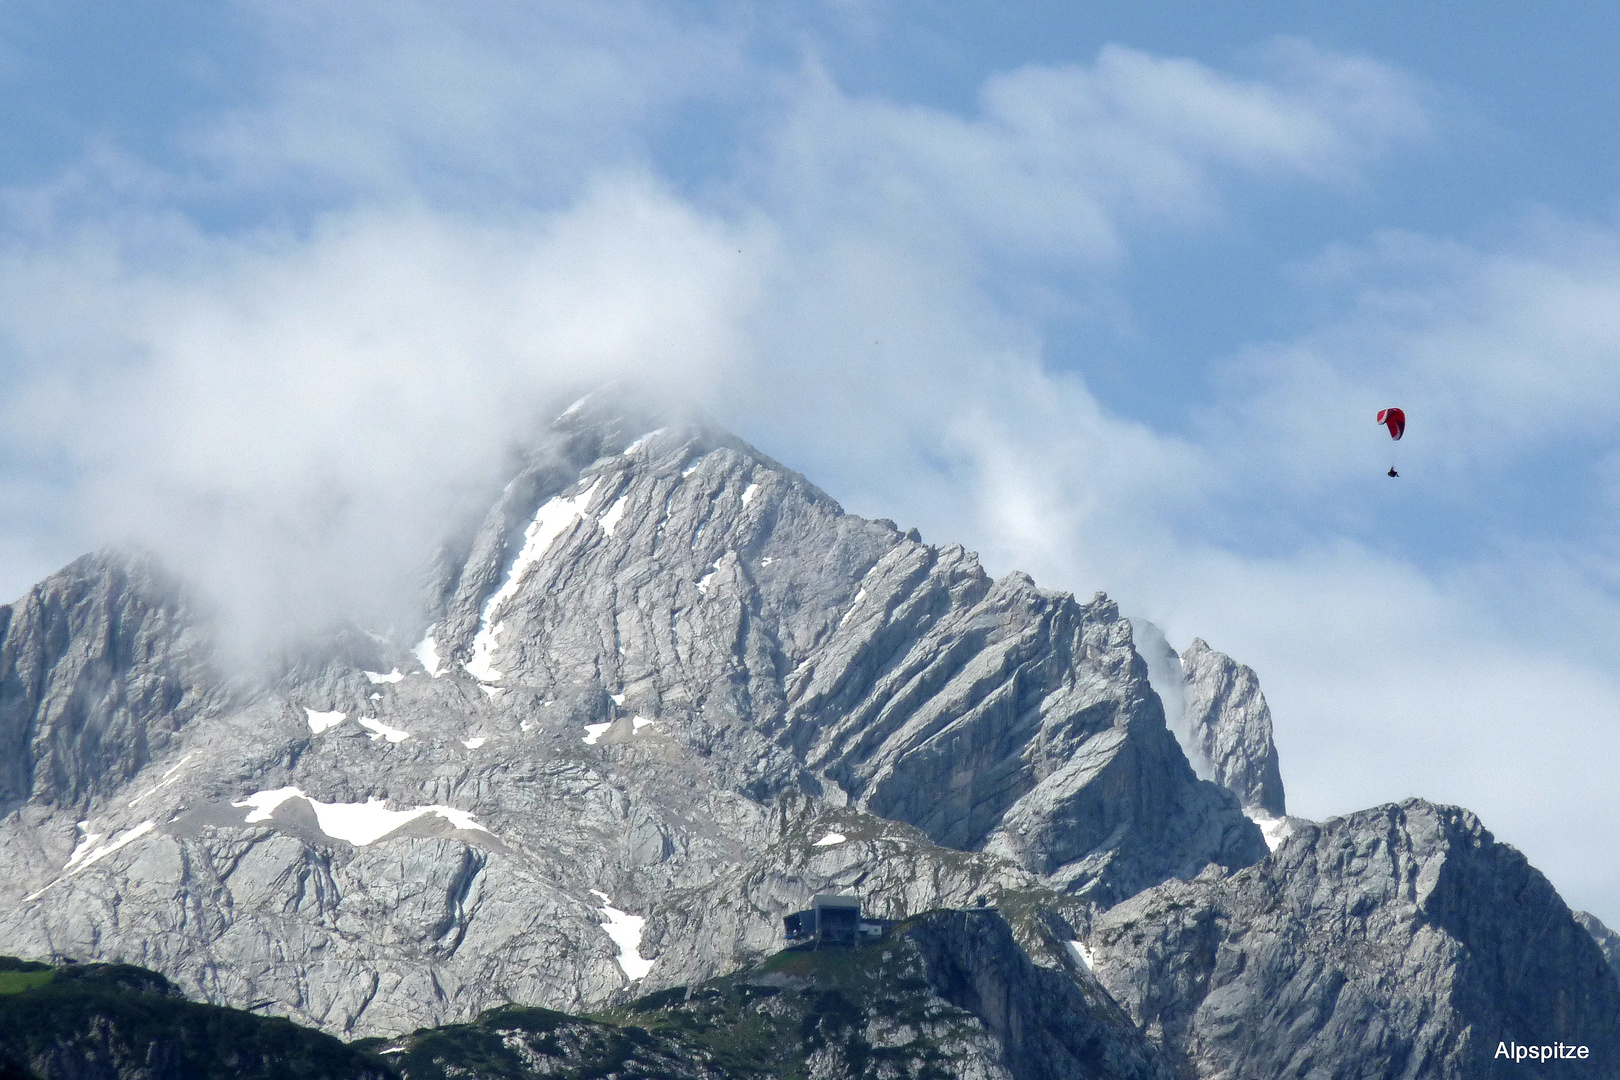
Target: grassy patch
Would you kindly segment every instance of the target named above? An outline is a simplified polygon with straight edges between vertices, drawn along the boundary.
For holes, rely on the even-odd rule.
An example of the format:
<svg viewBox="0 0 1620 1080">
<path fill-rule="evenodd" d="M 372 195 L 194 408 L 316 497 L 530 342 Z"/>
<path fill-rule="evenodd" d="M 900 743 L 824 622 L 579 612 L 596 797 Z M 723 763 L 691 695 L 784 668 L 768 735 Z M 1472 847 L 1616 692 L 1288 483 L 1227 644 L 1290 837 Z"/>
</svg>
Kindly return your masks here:
<svg viewBox="0 0 1620 1080">
<path fill-rule="evenodd" d="M 39 971 L 0 971 L 0 995 L 8 995 L 17 994 L 49 983 L 54 978 L 55 972 L 49 969 Z"/>
</svg>

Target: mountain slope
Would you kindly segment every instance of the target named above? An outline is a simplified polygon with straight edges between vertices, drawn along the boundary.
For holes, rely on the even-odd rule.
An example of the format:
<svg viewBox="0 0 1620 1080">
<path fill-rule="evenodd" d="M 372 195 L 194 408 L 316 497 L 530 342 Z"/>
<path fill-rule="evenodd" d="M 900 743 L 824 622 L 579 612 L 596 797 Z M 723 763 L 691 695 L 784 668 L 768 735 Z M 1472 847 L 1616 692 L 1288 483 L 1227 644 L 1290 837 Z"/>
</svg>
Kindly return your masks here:
<svg viewBox="0 0 1620 1080">
<path fill-rule="evenodd" d="M 1546 881 L 1516 850 L 1497 842 L 1468 811 L 1410 800 L 1317 825 L 1301 824 L 1268 861 L 1234 875 L 1168 883 L 1123 903 L 1096 920 L 1090 942 L 1099 979 L 1156 1041 L 1171 1051 L 1191 1075 L 1297 1078 L 1346 1075 L 1457 1080 L 1528 1076 L 1613 1077 L 1620 1062 L 1620 987 L 1597 946 Z M 1496 1056 L 1499 1042 L 1540 1046 L 1559 1042 L 1588 1046 L 1588 1059 L 1525 1064 Z"/>
<path fill-rule="evenodd" d="M 996 911 L 926 913 L 899 926 L 882 942 L 862 949 L 782 952 L 725 977 L 640 998 L 587 1020 L 517 1008 L 496 1010 L 470 1024 L 415 1033 L 376 1047 L 409 1080 L 433 1080 L 460 1075 L 520 1079 L 592 1075 L 703 1080 L 809 1080 L 814 1077 L 912 1077 L 923 1080 L 1173 1080 L 1159 1056 L 1087 976 L 1073 972 L 1073 958 L 1043 967 L 1025 955 Z"/>
<path fill-rule="evenodd" d="M 124 784 L 152 759 L 170 749 L 180 728 L 204 713 L 220 690 L 203 667 L 207 646 L 194 631 L 178 585 L 161 573 L 150 558 L 107 555 L 82 558 L 11 606 L 0 606 L 0 813 L 25 804 L 81 808 Z"/>
<path fill-rule="evenodd" d="M 1189 747 L 1224 783 L 1200 780 L 1171 730 L 1130 624 L 1101 593 L 1085 604 L 1016 573 L 991 580 L 971 553 L 849 514 L 800 476 L 705 423 L 670 423 L 598 397 L 564 413 L 481 520 L 450 533 L 432 576 L 423 630 L 399 637 L 343 628 L 254 673 L 224 670 L 184 593 L 143 558 L 107 552 L 78 561 L 0 615 L 0 744 L 11 750 L 0 829 L 0 947 L 29 956 L 138 961 L 205 1001 L 255 1005 L 341 1035 L 389 1037 L 513 1004 L 579 1014 L 750 970 L 780 947 L 781 918 L 824 890 L 859 892 L 869 912 L 903 921 L 949 908 L 946 952 L 907 937 L 937 975 L 929 992 L 976 1019 L 983 1076 L 1015 1046 L 1022 1076 L 1073 1074 L 1071 1038 L 1098 1031 L 1137 1048 L 1097 1075 L 1467 1077 L 1491 1031 L 1522 1041 L 1568 1036 L 1616 1061 L 1605 1017 L 1620 983 L 1548 884 L 1464 812 L 1409 803 L 1323 824 L 1286 820 L 1268 713 L 1252 671 L 1196 642 L 1172 680 Z M 1007 1021 L 1013 985 L 1040 987 L 1016 1024 Z M 1173 654 L 1161 636 L 1150 648 L 1162 686 Z M 835 1055 L 816 1076 L 843 1077 L 865 1068 Z"/>
<path fill-rule="evenodd" d="M 159 974 L 126 965 L 82 965 L 51 969 L 0 956 L 0 1076 L 49 1080 L 368 1080 L 392 1080 L 390 1069 L 330 1036 L 275 1018 L 185 1001 Z"/>
<path fill-rule="evenodd" d="M 83 752 L 71 796 L 38 790 L 0 829 L 0 850 L 20 872 L 0 885 L 0 941 L 35 956 L 119 957 L 158 968 L 207 1001 L 273 1001 L 275 1010 L 342 1034 L 381 1034 L 470 1016 L 509 1000 L 574 1011 L 612 999 L 637 975 L 648 987 L 682 982 L 755 956 L 782 909 L 755 916 L 751 952 L 702 936 L 641 968 L 602 927 L 669 922 L 665 904 L 757 857 L 787 815 L 844 807 L 913 824 L 930 840 L 927 878 L 952 894 L 950 850 L 984 849 L 1092 905 L 1110 903 L 1172 875 L 1250 864 L 1267 850 L 1229 792 L 1196 779 L 1172 738 L 1115 605 L 1039 590 L 1022 574 L 993 581 L 961 547 L 926 545 L 886 523 L 849 516 L 804 478 L 701 423 L 658 427 L 611 403 L 567 413 L 459 551 L 447 549 L 434 591 L 435 625 L 421 643 L 344 634 L 251 683 L 214 674 L 198 657 L 206 636 L 178 601 L 121 586 L 146 563 L 102 554 L 47 582 L 11 616 L 0 655 L 40 656 L 4 721 L 13 740 L 61 728 L 47 702 L 81 700 L 86 681 L 130 716 L 119 757 Z M 118 653 L 103 625 L 159 626 L 150 646 Z M 80 629 L 56 613 L 82 594 Z M 179 692 L 132 694 L 156 679 Z M 31 643 L 68 641 L 60 657 Z"/>
</svg>

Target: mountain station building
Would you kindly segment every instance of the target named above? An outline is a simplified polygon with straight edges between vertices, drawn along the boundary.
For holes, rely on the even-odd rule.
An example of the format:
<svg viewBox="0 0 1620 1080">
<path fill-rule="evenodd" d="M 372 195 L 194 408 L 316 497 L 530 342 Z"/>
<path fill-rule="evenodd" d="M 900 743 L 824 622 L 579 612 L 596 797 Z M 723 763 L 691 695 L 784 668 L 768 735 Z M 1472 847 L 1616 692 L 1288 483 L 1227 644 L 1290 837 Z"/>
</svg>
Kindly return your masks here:
<svg viewBox="0 0 1620 1080">
<path fill-rule="evenodd" d="M 880 939 L 893 924 L 893 920 L 861 917 L 861 900 L 857 895 L 824 893 L 815 896 L 810 909 L 795 912 L 784 917 L 784 936 L 792 948 L 857 947 Z"/>
</svg>

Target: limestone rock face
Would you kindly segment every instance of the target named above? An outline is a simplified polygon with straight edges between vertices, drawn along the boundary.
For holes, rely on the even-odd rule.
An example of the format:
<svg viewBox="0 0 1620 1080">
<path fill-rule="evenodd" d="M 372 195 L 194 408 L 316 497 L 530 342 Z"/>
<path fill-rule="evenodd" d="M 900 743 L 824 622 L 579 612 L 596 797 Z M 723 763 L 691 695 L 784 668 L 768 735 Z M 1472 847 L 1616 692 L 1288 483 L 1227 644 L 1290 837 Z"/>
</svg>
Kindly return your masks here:
<svg viewBox="0 0 1620 1080">
<path fill-rule="evenodd" d="M 507 1001 L 580 1011 L 644 986 L 689 982 L 776 948 L 786 892 L 744 918 L 693 920 L 679 906 L 761 856 L 781 834 L 836 809 L 912 826 L 932 886 L 920 889 L 890 874 L 869 901 L 900 917 L 964 896 L 986 875 L 1017 876 L 1087 911 L 1212 862 L 1234 870 L 1265 857 L 1265 843 L 1229 793 L 1196 777 L 1168 731 L 1126 621 L 1104 596 L 1083 604 L 1016 574 L 993 581 L 961 546 L 927 546 L 887 522 L 855 518 L 799 475 L 704 423 L 663 424 L 616 403 L 588 403 L 564 415 L 478 526 L 451 537 L 435 567 L 426 631 L 395 638 L 355 629 L 309 645 L 262 676 L 224 678 L 211 664 L 205 632 L 144 558 L 104 555 L 73 565 L 9 610 L 2 638 L 4 737 L 32 751 L 7 777 L 10 813 L 0 825 L 0 942 L 25 956 L 124 959 L 162 971 L 204 1001 L 252 1003 L 344 1035 L 384 1034 L 467 1017 Z M 940 853 L 980 853 L 971 872 Z"/>
<path fill-rule="evenodd" d="M 342 1036 L 383 1036 L 471 1018 L 507 1002 L 582 1013 L 752 968 L 781 947 L 781 918 L 824 890 L 859 892 L 869 913 L 900 920 L 946 909 L 910 945 L 937 998 L 973 1021 L 949 1037 L 978 1076 L 1491 1077 L 1497 1040 L 1584 1042 L 1608 1070 L 1555 1074 L 1614 1076 L 1620 985 L 1597 947 L 1541 877 L 1465 812 L 1413 802 L 1323 824 L 1286 819 L 1268 709 L 1251 672 L 1197 641 L 1175 668 L 1167 643 L 1149 647 L 1206 780 L 1170 729 L 1131 624 L 1103 594 L 1084 602 L 1013 573 L 993 580 L 970 552 L 847 513 L 805 479 L 724 432 L 593 398 L 563 414 L 480 521 L 447 528 L 419 627 L 394 637 L 375 628 L 342 628 L 254 674 L 225 673 L 185 592 L 142 557 L 107 552 L 72 564 L 0 614 L 0 954 L 134 962 L 163 973 L 191 997 L 290 1017 Z M 878 1021 L 852 1048 L 902 1037 Z M 845 1076 L 829 1057 L 811 1075 Z"/>
<path fill-rule="evenodd" d="M 1497 842 L 1468 811 L 1411 800 L 1315 825 L 1301 824 L 1270 859 L 1236 874 L 1164 884 L 1117 906 L 1094 922 L 1090 944 L 1097 977 L 1148 1034 L 1191 1076 L 1288 1078 L 1336 1075 L 1470 1079 L 1528 1075 L 1610 1077 L 1620 1061 L 1620 986 L 1598 948 L 1548 883 L 1516 850 Z M 1495 1055 L 1499 1043 L 1587 1045 L 1589 1059 L 1516 1064 Z"/>
<path fill-rule="evenodd" d="M 1008 924 L 995 913 L 967 911 L 919 919 L 904 935 L 922 954 L 930 984 L 940 998 L 977 1016 L 997 1039 L 1010 1076 L 1016 1080 L 1048 1080 L 1122 1078 L 1170 1080 L 1175 1074 L 1129 1023 L 1128 1018 L 1071 956 L 1049 967 L 1038 964 L 1016 943 Z"/>
<path fill-rule="evenodd" d="M 447 607 L 437 645 L 464 672 L 502 693 L 555 701 L 603 723 L 623 713 L 664 724 L 721 761 L 732 787 L 760 797 L 800 787 L 914 825 L 950 848 L 995 850 L 1110 901 L 1177 872 L 1195 873 L 1210 861 L 1242 866 L 1264 855 L 1263 844 L 1219 790 L 1198 782 L 1165 731 L 1162 711 L 1115 604 L 1100 595 L 1088 605 L 1038 588 L 1022 573 L 994 582 L 960 546 L 935 547 L 904 537 L 891 522 L 854 519 L 806 480 L 722 433 L 692 425 L 660 428 L 571 476 L 550 464 L 532 466 L 510 489 L 527 493 L 522 514 L 503 504 L 486 522 Z M 574 418 L 592 449 L 602 449 L 601 426 L 586 410 Z"/>
<path fill-rule="evenodd" d="M 1213 780 L 1237 794 L 1245 808 L 1278 819 L 1286 815 L 1284 791 L 1273 737 L 1270 711 L 1254 671 L 1195 638 L 1180 657 L 1184 678 L 1185 724 L 1197 754 L 1207 763 Z"/>
<path fill-rule="evenodd" d="M 0 813 L 22 805 L 78 807 L 118 787 L 174 744 L 178 731 L 209 708 L 216 689 L 200 663 L 205 647 L 191 628 L 178 585 L 160 573 L 150 559 L 105 553 L 83 557 L 14 604 L 0 607 Z"/>
</svg>

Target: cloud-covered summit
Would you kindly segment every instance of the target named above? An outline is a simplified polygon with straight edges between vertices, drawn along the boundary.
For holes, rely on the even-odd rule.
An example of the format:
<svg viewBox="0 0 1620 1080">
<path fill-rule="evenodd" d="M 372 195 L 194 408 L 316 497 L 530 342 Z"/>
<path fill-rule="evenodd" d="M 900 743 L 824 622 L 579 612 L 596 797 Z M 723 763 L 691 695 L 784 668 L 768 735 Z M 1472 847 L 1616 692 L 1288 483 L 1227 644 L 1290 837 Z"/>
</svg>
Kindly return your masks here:
<svg viewBox="0 0 1620 1080">
<path fill-rule="evenodd" d="M 825 5 L 763 15 L 732 6 L 237 4 L 214 15 L 128 28 L 99 62 L 78 8 L 10 7 L 3 83 L 19 149 L 0 170 L 0 593 L 15 594 L 86 548 L 133 536 L 275 622 L 294 610 L 389 610 L 442 523 L 483 498 L 550 408 L 614 377 L 701 403 L 754 443 L 811 474 L 854 510 L 964 539 L 998 571 L 1017 567 L 1084 595 L 1102 586 L 1183 645 L 1197 632 L 1261 671 L 1299 811 L 1318 816 L 1420 791 L 1477 808 L 1581 904 L 1615 920 L 1620 884 L 1588 857 L 1620 818 L 1620 803 L 1591 765 L 1613 755 L 1616 489 L 1611 433 L 1620 332 L 1608 314 L 1618 229 L 1591 201 L 1536 209 L 1542 188 L 1492 192 L 1490 123 L 1538 123 L 1468 101 L 1453 67 L 1389 50 L 1376 35 L 1268 23 L 1236 40 L 1182 11 L 1215 44 L 1195 47 L 1144 15 L 1013 13 L 997 26 L 885 5 Z M 1397 484 L 1371 413 L 1393 403 L 1413 417 Z"/>
</svg>

